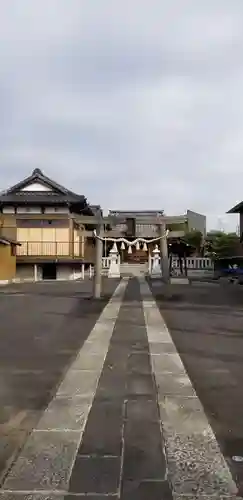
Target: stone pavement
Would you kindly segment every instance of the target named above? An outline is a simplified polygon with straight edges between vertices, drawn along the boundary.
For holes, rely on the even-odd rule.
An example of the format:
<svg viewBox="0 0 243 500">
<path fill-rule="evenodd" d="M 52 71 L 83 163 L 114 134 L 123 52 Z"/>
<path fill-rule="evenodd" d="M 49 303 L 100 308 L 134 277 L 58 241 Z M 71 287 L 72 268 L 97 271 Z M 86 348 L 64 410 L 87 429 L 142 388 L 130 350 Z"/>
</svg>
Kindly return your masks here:
<svg viewBox="0 0 243 500">
<path fill-rule="evenodd" d="M 170 333 L 195 389 L 226 460 L 237 483 L 241 496 L 243 496 L 243 406 L 242 390 L 243 368 L 243 287 L 239 285 L 195 283 L 191 286 L 174 286 L 171 294 L 166 297 L 161 294 L 161 289 L 155 287 L 151 284 L 156 301 L 169 329 Z"/>
<path fill-rule="evenodd" d="M 112 297 L 93 326 L 91 332 L 81 344 L 77 354 L 70 364 L 46 409 L 40 416 L 19 454 L 2 481 L 0 500 L 27 499 L 35 500 L 73 498 L 97 500 L 105 499 L 140 500 L 167 500 L 173 497 L 177 500 L 210 499 L 236 499 L 237 489 L 200 402 L 188 376 L 146 281 L 142 278 L 121 281 Z M 82 321 L 80 321 L 80 333 L 82 336 Z"/>
</svg>

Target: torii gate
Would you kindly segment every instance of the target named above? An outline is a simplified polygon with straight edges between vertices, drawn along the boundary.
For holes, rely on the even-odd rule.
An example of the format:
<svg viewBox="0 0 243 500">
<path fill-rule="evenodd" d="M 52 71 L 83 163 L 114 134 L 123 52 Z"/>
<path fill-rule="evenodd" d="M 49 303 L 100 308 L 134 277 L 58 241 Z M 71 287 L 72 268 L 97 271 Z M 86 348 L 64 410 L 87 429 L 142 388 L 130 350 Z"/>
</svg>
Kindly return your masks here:
<svg viewBox="0 0 243 500">
<path fill-rule="evenodd" d="M 93 296 L 98 299 L 101 297 L 102 279 L 102 258 L 103 254 L 102 241 L 101 237 L 121 237 L 121 235 L 118 231 L 114 230 L 104 233 L 104 226 L 109 225 L 113 227 L 118 224 L 127 222 L 124 216 L 112 216 L 104 217 L 100 214 L 92 216 L 73 215 L 73 218 L 80 226 L 89 225 L 95 226 L 96 235 L 95 256 L 94 283 Z M 160 245 L 160 251 L 161 257 L 160 261 L 163 281 L 168 284 L 170 280 L 169 271 L 168 249 L 167 245 L 166 228 L 166 224 L 171 222 L 176 223 L 175 217 L 168 217 L 161 215 L 154 217 L 137 216 L 136 219 L 139 224 L 150 224 L 158 226 L 158 237 Z M 87 236 L 94 236 L 94 231 L 85 231 L 81 233 Z M 181 222 L 181 218 L 178 217 L 178 221 Z"/>
</svg>

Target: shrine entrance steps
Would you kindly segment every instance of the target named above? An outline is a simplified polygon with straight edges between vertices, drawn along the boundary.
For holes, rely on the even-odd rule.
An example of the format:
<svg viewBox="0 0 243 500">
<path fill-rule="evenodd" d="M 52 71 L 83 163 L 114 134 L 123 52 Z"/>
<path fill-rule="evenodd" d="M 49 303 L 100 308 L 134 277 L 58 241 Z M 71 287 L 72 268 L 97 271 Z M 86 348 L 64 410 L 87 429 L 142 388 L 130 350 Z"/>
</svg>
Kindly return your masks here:
<svg viewBox="0 0 243 500">
<path fill-rule="evenodd" d="M 124 277 L 136 277 L 143 276 L 147 274 L 148 274 L 148 263 L 134 263 L 130 262 L 132 263 L 121 263 L 120 268 L 121 276 Z"/>
</svg>

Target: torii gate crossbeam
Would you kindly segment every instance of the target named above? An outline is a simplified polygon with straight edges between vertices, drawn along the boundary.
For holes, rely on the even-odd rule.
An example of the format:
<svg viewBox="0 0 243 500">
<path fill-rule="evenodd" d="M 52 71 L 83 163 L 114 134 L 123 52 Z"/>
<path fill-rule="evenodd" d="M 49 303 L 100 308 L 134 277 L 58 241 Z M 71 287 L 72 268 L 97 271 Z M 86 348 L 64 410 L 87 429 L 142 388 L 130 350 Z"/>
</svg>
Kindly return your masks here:
<svg viewBox="0 0 243 500">
<path fill-rule="evenodd" d="M 158 226 L 158 237 L 160 237 L 160 253 L 161 257 L 160 261 L 163 280 L 166 284 L 169 283 L 169 270 L 168 253 L 166 237 L 166 223 L 170 223 L 182 222 L 184 216 L 179 216 L 177 221 L 177 218 L 160 215 L 156 217 L 136 217 L 137 222 L 140 224 L 150 224 Z M 103 229 L 105 225 L 115 226 L 120 223 L 126 223 L 126 218 L 123 216 L 113 216 L 103 217 L 99 215 L 90 216 L 74 215 L 73 218 L 75 222 L 81 225 L 91 225 L 95 226 L 97 236 L 111 236 L 111 232 L 104 233 Z M 102 289 L 102 241 L 98 238 L 96 238 L 96 244 L 94 278 L 94 283 L 93 294 L 94 298 L 98 299 L 101 297 Z"/>
</svg>

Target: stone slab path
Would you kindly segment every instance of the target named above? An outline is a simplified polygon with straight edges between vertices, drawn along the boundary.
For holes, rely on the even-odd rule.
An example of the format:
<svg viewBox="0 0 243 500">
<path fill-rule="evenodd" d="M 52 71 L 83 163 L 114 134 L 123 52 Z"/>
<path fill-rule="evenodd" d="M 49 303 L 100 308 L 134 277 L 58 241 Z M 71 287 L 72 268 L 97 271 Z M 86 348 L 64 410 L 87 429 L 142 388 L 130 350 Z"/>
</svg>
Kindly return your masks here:
<svg viewBox="0 0 243 500">
<path fill-rule="evenodd" d="M 0 500 L 32 500 L 90 499 L 155 500 L 236 499 L 237 489 L 200 402 L 183 365 L 146 281 L 141 278 L 121 281 L 64 377 L 49 405 L 30 435 L 3 483 L 0 493 Z"/>
</svg>

